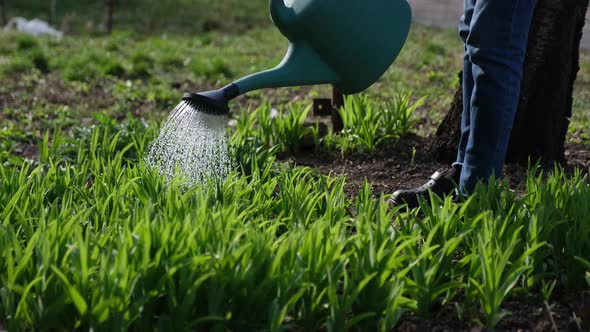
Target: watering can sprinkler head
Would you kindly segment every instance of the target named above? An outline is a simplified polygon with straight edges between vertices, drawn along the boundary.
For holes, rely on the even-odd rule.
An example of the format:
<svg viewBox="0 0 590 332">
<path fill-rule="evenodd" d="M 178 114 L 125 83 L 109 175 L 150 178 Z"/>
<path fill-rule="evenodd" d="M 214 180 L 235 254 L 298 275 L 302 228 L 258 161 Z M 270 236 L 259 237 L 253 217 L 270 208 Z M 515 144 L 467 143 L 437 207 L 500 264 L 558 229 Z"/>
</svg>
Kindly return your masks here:
<svg viewBox="0 0 590 332">
<path fill-rule="evenodd" d="M 228 101 L 240 95 L 238 85 L 232 83 L 219 90 L 214 90 L 198 93 L 185 93 L 182 98 L 182 100 L 189 104 L 191 107 L 196 108 L 201 112 L 213 115 L 227 115 L 229 112 L 229 108 Z"/>
</svg>

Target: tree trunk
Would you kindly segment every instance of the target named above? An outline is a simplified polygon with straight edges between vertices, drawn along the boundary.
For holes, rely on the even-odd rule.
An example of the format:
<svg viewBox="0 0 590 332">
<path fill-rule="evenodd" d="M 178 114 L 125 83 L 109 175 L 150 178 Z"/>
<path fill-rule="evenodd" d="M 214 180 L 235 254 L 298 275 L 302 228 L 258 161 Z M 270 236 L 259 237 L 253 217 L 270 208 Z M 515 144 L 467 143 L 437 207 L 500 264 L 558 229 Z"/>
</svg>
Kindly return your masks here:
<svg viewBox="0 0 590 332">
<path fill-rule="evenodd" d="M 565 163 L 564 145 L 572 111 L 574 82 L 579 69 L 579 49 L 589 0 L 539 0 L 530 31 L 518 109 L 511 136 L 507 157 L 507 161 L 526 164 L 529 160 L 534 161 L 540 160 L 544 163 L 554 162 Z M 443 162 L 454 162 L 460 138 L 460 122 L 462 110 L 462 89 L 459 85 L 451 108 L 435 134 L 432 145 L 434 157 Z"/>
<path fill-rule="evenodd" d="M 0 25 L 4 25 L 7 24 L 7 18 L 6 9 L 5 0 L 0 0 Z"/>
<path fill-rule="evenodd" d="M 55 18 L 56 4 L 56 0 L 51 0 L 49 10 L 48 20 L 48 24 L 53 26 L 55 22 L 54 23 Z"/>
<path fill-rule="evenodd" d="M 462 71 L 458 73 L 459 83 L 449 110 L 446 116 L 440 124 L 434 137 L 432 151 L 436 160 L 448 163 L 453 163 L 456 159 L 461 132 L 461 121 L 463 105 L 462 83 L 463 73 Z"/>
<path fill-rule="evenodd" d="M 106 14 L 107 19 L 106 20 L 106 29 L 109 34 L 112 33 L 113 25 L 114 2 L 114 0 L 105 0 L 106 4 L 107 13 Z"/>
</svg>

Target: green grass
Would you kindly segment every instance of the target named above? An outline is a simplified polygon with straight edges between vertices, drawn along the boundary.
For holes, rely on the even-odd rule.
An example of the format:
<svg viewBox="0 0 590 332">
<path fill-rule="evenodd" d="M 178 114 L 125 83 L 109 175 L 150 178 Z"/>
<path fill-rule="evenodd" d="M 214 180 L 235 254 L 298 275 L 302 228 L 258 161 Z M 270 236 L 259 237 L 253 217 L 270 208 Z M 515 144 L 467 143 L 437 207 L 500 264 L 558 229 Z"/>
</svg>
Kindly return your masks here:
<svg viewBox="0 0 590 332">
<path fill-rule="evenodd" d="M 228 33 L 219 31 L 189 35 L 172 34 L 138 35 L 128 32 L 117 32 L 113 35 L 96 37 L 82 36 L 66 37 L 61 40 L 39 39 L 17 34 L 0 35 L 0 94 L 13 94 L 8 107 L 18 114 L 31 112 L 40 114 L 32 117 L 34 125 L 24 128 L 18 118 L 8 118 L 0 114 L 1 121 L 14 121 L 16 126 L 38 137 L 47 126 L 45 116 L 54 117 L 52 112 L 65 104 L 78 110 L 69 115 L 73 123 L 86 122 L 92 119 L 91 113 L 102 110 L 115 117 L 120 117 L 130 111 L 141 117 L 162 117 L 179 99 L 182 93 L 219 87 L 242 76 L 274 66 L 280 61 L 286 50 L 287 42 L 274 28 L 256 27 L 245 31 Z M 449 107 L 457 82 L 456 75 L 461 65 L 461 45 L 453 30 L 440 31 L 416 25 L 412 28 L 408 42 L 393 66 L 367 93 L 371 99 L 387 103 L 398 91 L 412 91 L 412 102 L 426 96 L 422 106 L 412 115 L 417 124 L 413 130 L 424 135 L 432 134 Z M 570 130 L 569 140 L 587 142 L 590 135 L 588 129 L 590 84 L 589 57 L 583 53 L 580 74 L 575 88 L 573 120 Z M 305 97 L 309 102 L 311 98 L 329 95 L 328 87 L 317 86 L 308 88 L 287 88 L 253 92 L 231 104 L 238 111 L 238 104 L 257 106 L 268 101 L 274 104 L 285 104 L 295 96 Z M 35 90 L 54 91 L 49 97 L 46 93 L 39 95 Z M 47 78 L 57 81 L 59 85 L 46 82 Z"/>
<path fill-rule="evenodd" d="M 362 94 L 345 98 L 345 104 L 339 111 L 343 124 L 343 132 L 337 135 L 330 135 L 325 138 L 325 146 L 329 149 L 338 149 L 344 155 L 354 152 L 361 154 L 370 155 L 375 153 L 379 147 L 408 135 L 414 124 L 412 118 L 417 108 L 424 104 L 424 97 L 411 105 L 410 100 L 411 94 L 407 92 L 399 92 L 388 101 L 380 105 L 372 100 L 368 95 Z"/>
<path fill-rule="evenodd" d="M 536 292 L 544 281 L 559 280 L 561 288 L 586 289 L 586 266 L 579 262 L 590 260 L 588 208 L 590 189 L 587 178 L 577 174 L 569 179 L 559 169 L 544 178 L 530 173 L 525 197 L 518 197 L 497 183 L 478 187 L 473 197 L 459 204 L 435 197 L 432 204 L 422 204 L 419 210 L 391 209 L 385 197 L 374 197 L 367 182 L 353 199 L 344 194 L 345 178 L 333 178 L 308 169 L 275 162 L 274 151 L 248 144 L 251 135 L 237 131 L 233 137 L 233 150 L 241 149 L 234 174 L 226 182 L 188 189 L 178 181 L 168 183 L 140 162 L 159 126 L 152 122 L 143 122 L 132 118 L 119 122 L 101 115 L 96 126 L 74 130 L 67 134 L 46 134 L 40 143 L 38 160 L 0 164 L 0 318 L 1 324 L 10 330 L 47 329 L 143 330 L 147 329 L 278 330 L 286 328 L 312 330 L 390 330 L 407 310 L 428 318 L 439 303 L 465 305 L 464 319 L 493 328 L 506 314 L 501 306 L 506 296 Z M 459 292 L 466 294 L 464 301 L 456 297 Z"/>
<path fill-rule="evenodd" d="M 343 121 L 344 127 L 341 132 L 334 132 L 332 127 L 319 120 L 306 124 L 306 120 L 311 110 L 312 105 L 300 103 L 294 103 L 276 110 L 268 102 L 255 109 L 249 108 L 243 108 L 235 115 L 232 121 L 236 131 L 234 137 L 235 145 L 239 145 L 246 141 L 255 139 L 263 148 L 275 148 L 284 155 L 290 156 L 303 152 L 315 151 L 330 154 L 340 153 L 341 156 L 360 155 L 368 156 L 375 153 L 377 149 L 408 135 L 413 124 L 411 118 L 417 107 L 421 106 L 423 99 L 410 103 L 410 94 L 406 92 L 396 93 L 390 101 L 383 103 L 375 102 L 365 94 L 360 94 L 356 96 L 349 96 L 345 98 L 345 106 L 339 110 Z"/>
<path fill-rule="evenodd" d="M 389 71 L 366 94 L 346 100 L 345 131 L 320 136 L 320 126 L 302 126 L 313 97 L 329 95 L 328 87 L 288 88 L 254 92 L 232 103 L 231 154 L 237 165 L 228 181 L 188 189 L 179 181 L 168 183 L 141 162 L 162 121 L 184 92 L 210 89 L 280 62 L 287 43 L 269 23 L 265 10 L 266 1 L 196 1 L 185 7 L 162 2 L 123 1 L 116 13 L 117 30 L 112 36 L 97 35 L 102 17 L 101 2 L 59 1 L 58 21 L 75 18 L 73 35 L 59 40 L 14 34 L 0 34 L 0 299 L 0 327 L 10 330 L 64 329 L 125 330 L 174 329 L 187 330 L 391 330 L 405 311 L 432 318 L 440 305 L 455 306 L 457 315 L 470 326 L 483 325 L 492 328 L 507 314 L 502 305 L 507 297 L 540 294 L 549 302 L 554 279 L 559 289 L 586 290 L 589 286 L 590 188 L 588 178 L 578 173 L 568 177 L 559 169 L 541 176 L 532 168 L 523 195 L 518 197 L 501 182 L 479 187 L 471 199 L 455 204 L 448 198 L 438 198 L 414 211 L 390 208 L 385 197 L 376 197 L 367 182 L 355 195 L 345 194 L 346 179 L 276 161 L 277 157 L 307 151 L 302 141 L 311 141 L 314 153 L 359 154 L 367 156 L 413 131 L 429 135 L 444 115 L 454 92 L 461 61 L 461 46 L 454 30 L 438 30 L 414 24 L 406 48 Z M 590 57 L 584 53 L 575 93 L 570 141 L 589 142 Z M 8 1 L 9 14 L 40 15 L 46 12 L 40 0 Z"/>
<path fill-rule="evenodd" d="M 118 30 L 133 31 L 135 35 L 140 34 L 163 33 L 171 33 L 192 34 L 210 30 L 243 31 L 253 26 L 270 25 L 270 19 L 268 13 L 268 0 L 253 0 L 245 2 L 236 0 L 220 0 L 216 1 L 202 0 L 183 0 L 167 1 L 145 0 L 114 0 L 115 5 L 114 18 L 114 27 Z M 106 9 L 103 1 L 79 0 L 56 0 L 56 8 L 55 27 L 65 29 L 67 33 L 84 34 L 98 34 L 104 32 L 104 22 L 106 15 Z M 42 0 L 6 0 L 7 17 L 23 16 L 30 19 L 37 17 L 48 20 L 50 2 Z"/>
<path fill-rule="evenodd" d="M 60 41 L 49 39 L 33 40 L 33 46 L 23 49 L 18 45 L 30 42 L 30 37 L 12 34 L 0 36 L 0 77 L 8 83 L 1 88 L 0 93 L 13 92 L 18 82 L 14 82 L 14 76 L 30 80 L 30 88 L 45 88 L 39 81 L 48 75 L 61 81 L 64 86 L 62 90 L 73 91 L 80 111 L 73 117 L 80 118 L 90 118 L 89 113 L 95 111 L 94 106 L 80 107 L 84 102 L 85 93 L 99 88 L 112 103 L 104 108 L 112 115 L 123 114 L 131 109 L 140 108 L 148 113 L 161 112 L 172 106 L 183 92 L 217 87 L 248 74 L 271 67 L 279 63 L 286 51 L 287 43 L 276 29 L 262 26 L 245 31 L 230 33 L 216 31 L 191 35 L 166 34 L 141 36 L 127 32 L 118 32 L 111 36 L 94 37 L 84 36 L 66 37 Z M 409 42 L 397 62 L 386 75 L 366 92 L 375 100 L 386 101 L 393 97 L 396 91 L 412 91 L 416 99 L 427 96 L 424 106 L 417 113 L 422 117 L 426 116 L 425 109 L 431 109 L 429 116 L 441 117 L 441 113 L 447 106 L 453 93 L 455 74 L 447 70 L 451 65 L 458 68 L 459 64 L 452 52 L 439 53 L 439 48 L 431 48 L 425 53 L 420 45 L 432 39 L 433 30 L 416 25 L 412 30 Z M 319 86 L 310 88 L 286 88 L 252 93 L 237 101 L 242 104 L 252 103 L 256 105 L 268 101 L 285 103 L 295 95 L 303 95 L 311 97 L 328 95 L 328 87 Z M 14 103 L 10 108 L 16 108 L 33 103 L 54 103 L 23 91 L 21 103 Z M 454 35 L 448 31 L 439 36 L 440 45 L 459 45 Z M 418 52 L 424 57 L 424 61 L 416 62 Z M 440 73 L 435 80 L 431 76 L 431 72 Z M 33 56 L 40 60 L 35 64 Z"/>
</svg>

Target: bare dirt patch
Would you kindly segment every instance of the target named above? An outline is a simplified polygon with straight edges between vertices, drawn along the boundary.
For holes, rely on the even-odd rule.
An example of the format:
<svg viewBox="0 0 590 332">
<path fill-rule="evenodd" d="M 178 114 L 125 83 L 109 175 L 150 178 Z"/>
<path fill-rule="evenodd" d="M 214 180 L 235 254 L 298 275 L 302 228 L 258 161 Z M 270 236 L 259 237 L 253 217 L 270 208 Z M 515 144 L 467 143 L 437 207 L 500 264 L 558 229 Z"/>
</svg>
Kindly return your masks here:
<svg viewBox="0 0 590 332">
<path fill-rule="evenodd" d="M 346 158 L 335 156 L 330 157 L 324 154 L 306 154 L 291 158 L 298 165 L 314 167 L 326 174 L 331 174 L 335 176 L 346 176 L 348 180 L 347 193 L 354 196 L 366 178 L 371 183 L 375 194 L 390 194 L 399 189 L 412 188 L 424 184 L 435 171 L 447 169 L 450 165 L 436 161 L 432 156 L 430 149 L 430 139 L 415 135 L 411 135 L 396 142 L 383 147 L 373 156 L 353 156 Z M 568 174 L 573 174 L 576 169 L 587 175 L 590 170 L 590 146 L 582 144 L 566 144 L 566 151 L 567 164 L 564 168 Z M 512 189 L 523 192 L 528 174 L 528 165 L 509 164 L 505 168 L 505 177 L 509 182 Z M 552 170 L 552 164 L 547 170 Z"/>
</svg>

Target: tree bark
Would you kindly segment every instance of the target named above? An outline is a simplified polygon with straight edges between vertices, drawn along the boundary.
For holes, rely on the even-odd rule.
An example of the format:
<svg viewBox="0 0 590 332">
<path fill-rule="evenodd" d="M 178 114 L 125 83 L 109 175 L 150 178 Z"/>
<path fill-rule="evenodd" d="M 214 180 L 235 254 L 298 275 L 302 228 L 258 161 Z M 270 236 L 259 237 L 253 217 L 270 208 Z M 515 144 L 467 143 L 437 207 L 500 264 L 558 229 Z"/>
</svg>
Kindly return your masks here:
<svg viewBox="0 0 590 332">
<path fill-rule="evenodd" d="M 458 87 L 456 91 L 448 113 L 439 126 L 433 140 L 433 147 L 432 151 L 435 159 L 441 161 L 449 163 L 456 161 L 457 151 L 461 133 L 461 120 L 463 108 L 463 98 L 462 89 L 463 73 L 461 70 L 458 75 L 459 79 Z"/>
<path fill-rule="evenodd" d="M 565 140 L 572 112 L 574 83 L 579 69 L 579 49 L 589 0 L 539 0 L 530 31 L 518 109 L 511 136 L 506 162 L 515 162 L 525 164 L 530 160 L 534 162 L 539 160 L 544 163 L 565 162 Z M 459 85 L 449 112 L 439 127 L 432 142 L 434 158 L 444 162 L 455 162 L 460 136 L 460 122 L 462 110 L 462 87 Z"/>
<path fill-rule="evenodd" d="M 56 6 L 56 0 L 51 0 L 49 10 L 48 24 L 50 25 L 54 25 Z"/>
<path fill-rule="evenodd" d="M 113 29 L 113 24 L 114 4 L 114 0 L 105 0 L 106 7 L 107 11 L 106 16 L 107 17 L 106 22 L 106 27 L 107 33 L 111 34 Z"/>
</svg>

